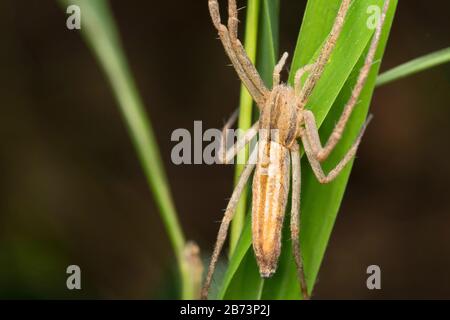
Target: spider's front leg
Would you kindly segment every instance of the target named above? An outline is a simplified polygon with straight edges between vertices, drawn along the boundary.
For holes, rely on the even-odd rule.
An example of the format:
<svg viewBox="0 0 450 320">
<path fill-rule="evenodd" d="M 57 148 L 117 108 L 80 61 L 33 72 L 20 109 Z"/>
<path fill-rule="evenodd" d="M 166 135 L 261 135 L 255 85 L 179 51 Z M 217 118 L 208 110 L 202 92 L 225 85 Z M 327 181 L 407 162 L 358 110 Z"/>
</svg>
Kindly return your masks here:
<svg viewBox="0 0 450 320">
<path fill-rule="evenodd" d="M 209 0 L 208 2 L 210 13 L 214 26 L 218 30 L 219 36 L 226 52 L 230 59 L 238 75 L 243 83 L 246 87 L 259 108 L 263 107 L 267 97 L 269 95 L 269 91 L 265 86 L 259 74 L 244 49 L 241 43 L 237 37 L 238 18 L 236 0 L 228 0 L 228 12 L 229 16 L 228 23 L 228 28 L 221 23 L 218 0 Z"/>
</svg>

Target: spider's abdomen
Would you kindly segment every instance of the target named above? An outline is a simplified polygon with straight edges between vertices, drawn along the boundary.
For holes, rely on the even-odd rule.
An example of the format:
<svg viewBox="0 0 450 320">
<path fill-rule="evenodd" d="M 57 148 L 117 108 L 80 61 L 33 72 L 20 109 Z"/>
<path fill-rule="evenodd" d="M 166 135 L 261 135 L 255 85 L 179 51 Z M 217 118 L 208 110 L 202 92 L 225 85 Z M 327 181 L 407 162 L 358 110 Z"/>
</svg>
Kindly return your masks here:
<svg viewBox="0 0 450 320">
<path fill-rule="evenodd" d="M 258 150 L 258 160 L 253 180 L 252 192 L 253 196 L 252 203 L 252 224 L 253 246 L 255 253 L 258 266 L 262 277 L 270 277 L 276 270 L 281 248 L 281 234 L 288 195 L 289 188 L 290 154 L 289 149 L 274 141 L 259 141 Z"/>
</svg>

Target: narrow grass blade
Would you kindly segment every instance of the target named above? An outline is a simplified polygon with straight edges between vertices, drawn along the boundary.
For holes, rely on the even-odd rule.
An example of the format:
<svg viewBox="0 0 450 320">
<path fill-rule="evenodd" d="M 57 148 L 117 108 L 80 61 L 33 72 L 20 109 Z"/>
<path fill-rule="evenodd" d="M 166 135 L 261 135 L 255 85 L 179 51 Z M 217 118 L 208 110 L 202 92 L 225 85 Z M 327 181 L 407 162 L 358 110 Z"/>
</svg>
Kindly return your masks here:
<svg viewBox="0 0 450 320">
<path fill-rule="evenodd" d="M 256 62 L 256 57 L 258 36 L 259 16 L 261 4 L 260 0 L 248 0 L 247 11 L 244 46 L 251 61 Z M 230 228 L 229 252 L 229 256 L 231 256 L 242 231 L 244 226 L 245 214 L 248 208 L 248 187 L 243 192 L 238 204 L 235 215 Z M 241 85 L 241 90 L 239 111 L 238 128 L 244 131 L 248 130 L 252 124 L 252 111 L 253 101 L 245 86 Z M 239 178 L 244 168 L 244 164 L 236 164 L 235 171 L 235 184 L 237 184 Z M 248 147 L 246 147 L 237 156 L 238 159 L 248 160 L 249 152 Z"/>
<path fill-rule="evenodd" d="M 450 47 L 443 49 L 412 60 L 408 62 L 398 66 L 379 75 L 376 82 L 376 86 L 381 86 L 391 82 L 431 68 L 442 64 L 450 62 Z"/>
<path fill-rule="evenodd" d="M 82 33 L 86 41 L 106 75 L 118 104 L 127 127 L 161 216 L 177 259 L 182 281 L 182 298 L 194 298 L 192 285 L 189 273 L 189 269 L 183 258 L 183 251 L 185 242 L 182 230 L 178 220 L 175 208 L 151 124 L 139 94 L 120 41 L 119 33 L 113 18 L 108 2 L 104 0 L 58 0 L 64 9 L 71 5 L 78 5 L 81 9 Z"/>
</svg>

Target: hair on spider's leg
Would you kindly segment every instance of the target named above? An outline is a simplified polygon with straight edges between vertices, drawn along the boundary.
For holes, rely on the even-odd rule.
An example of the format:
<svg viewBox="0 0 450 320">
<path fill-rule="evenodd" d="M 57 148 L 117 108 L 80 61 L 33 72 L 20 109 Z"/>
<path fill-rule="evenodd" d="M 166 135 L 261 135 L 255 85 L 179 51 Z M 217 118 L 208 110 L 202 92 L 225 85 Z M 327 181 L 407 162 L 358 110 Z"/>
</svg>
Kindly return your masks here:
<svg viewBox="0 0 450 320">
<path fill-rule="evenodd" d="M 342 30 L 345 20 L 348 11 L 350 6 L 351 0 L 342 0 L 341 4 L 339 9 L 334 23 L 325 43 L 322 48 L 316 61 L 314 64 L 314 68 L 311 73 L 306 82 L 299 96 L 299 100 L 301 105 L 305 104 L 316 84 L 318 80 L 322 74 L 324 68 L 334 48 L 338 38 Z"/>
<path fill-rule="evenodd" d="M 320 183 L 325 184 L 330 182 L 336 178 L 349 162 L 355 155 L 364 133 L 367 126 L 371 120 L 373 116 L 369 115 L 360 132 L 356 140 L 351 147 L 337 165 L 326 175 L 323 170 L 320 162 L 317 156 L 313 151 L 314 148 L 311 146 L 311 142 L 307 134 L 302 135 L 301 139 L 309 162 L 314 173 L 316 177 Z"/>
<path fill-rule="evenodd" d="M 291 217 L 290 226 L 291 230 L 292 246 L 299 280 L 302 293 L 304 299 L 309 299 L 310 297 L 308 293 L 307 284 L 303 265 L 303 261 L 301 253 L 299 235 L 300 237 L 300 210 L 301 188 L 301 170 L 299 146 L 296 142 L 294 146 L 291 150 L 292 170 L 292 194 Z"/>
<path fill-rule="evenodd" d="M 318 160 L 322 161 L 326 159 L 342 137 L 343 132 L 355 106 L 357 105 L 358 99 L 369 75 L 381 35 L 382 27 L 383 27 L 387 11 L 389 7 L 389 0 L 385 0 L 385 1 L 381 17 L 371 41 L 368 53 L 363 66 L 360 71 L 355 85 L 353 89 L 350 97 L 336 125 L 327 142 L 323 148 L 321 148 L 317 156 Z"/>
<path fill-rule="evenodd" d="M 257 104 L 263 103 L 263 96 L 260 89 L 255 85 L 250 77 L 239 60 L 238 56 L 237 56 L 230 39 L 228 31 L 224 25 L 221 25 L 219 32 L 220 37 L 225 50 L 230 59 L 235 70 L 243 84 L 245 85 L 248 91 Z"/>
<path fill-rule="evenodd" d="M 231 38 L 233 42 L 235 38 L 236 40 L 238 36 L 238 22 L 239 24 L 238 15 L 238 11 L 237 7 L 236 0 L 228 0 L 228 26 L 230 34 L 230 38 Z"/>
<path fill-rule="evenodd" d="M 234 215 L 237 204 L 247 182 L 255 166 L 255 160 L 257 153 L 255 149 L 250 156 L 249 160 L 245 167 L 233 192 L 222 220 L 219 230 L 216 242 L 209 267 L 205 282 L 202 289 L 201 296 L 202 299 L 207 299 L 210 286 L 213 274 L 222 248 L 227 236 L 229 225 Z"/>
</svg>

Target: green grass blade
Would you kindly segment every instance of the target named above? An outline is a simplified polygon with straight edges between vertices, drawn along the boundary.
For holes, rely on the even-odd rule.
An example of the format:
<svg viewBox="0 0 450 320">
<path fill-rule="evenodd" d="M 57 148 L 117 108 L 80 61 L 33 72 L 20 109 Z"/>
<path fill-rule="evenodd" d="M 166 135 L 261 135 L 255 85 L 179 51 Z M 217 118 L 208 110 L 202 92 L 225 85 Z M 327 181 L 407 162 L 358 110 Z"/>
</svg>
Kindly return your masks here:
<svg viewBox="0 0 450 320">
<path fill-rule="evenodd" d="M 94 53 L 96 58 L 106 75 L 118 104 L 147 179 L 176 256 L 181 275 L 182 285 L 182 298 L 193 298 L 193 290 L 188 270 L 183 258 L 183 250 L 185 241 L 181 227 L 179 223 L 157 144 L 149 118 L 146 112 L 129 67 L 120 40 L 119 34 L 110 9 L 108 2 L 104 0 L 59 0 L 63 8 L 73 4 L 78 5 L 81 9 L 82 33 L 87 43 Z"/>
<path fill-rule="evenodd" d="M 262 0 L 260 34 L 258 45 L 258 51 L 257 68 L 264 82 L 268 88 L 272 88 L 273 69 L 279 59 L 279 20 L 280 0 Z"/>
<path fill-rule="evenodd" d="M 260 0 L 248 0 L 247 11 L 244 46 L 251 61 L 256 62 L 258 31 L 260 7 Z M 231 257 L 244 226 L 245 214 L 248 207 L 248 186 L 244 190 L 237 206 L 235 215 L 230 227 L 229 256 Z M 244 131 L 248 130 L 252 124 L 252 113 L 253 100 L 244 85 L 241 85 L 241 90 L 239 111 L 238 128 Z M 244 168 L 244 161 L 239 161 L 235 168 L 235 184 L 237 184 L 239 178 Z M 237 156 L 237 158 L 247 160 L 248 158 L 248 147 L 245 147 Z"/>
<path fill-rule="evenodd" d="M 408 76 L 433 67 L 446 63 L 450 62 L 450 47 L 446 48 L 426 55 L 412 60 L 408 62 L 398 66 L 379 75 L 376 82 L 376 86 L 381 86 L 391 82 Z"/>
<path fill-rule="evenodd" d="M 315 91 L 311 97 L 309 105 L 316 115 L 319 123 L 324 119 L 320 132 L 323 141 L 328 137 L 341 113 L 343 107 L 348 99 L 360 69 L 363 64 L 371 33 L 365 26 L 367 17 L 366 8 L 375 3 L 382 6 L 383 1 L 359 1 L 354 3 L 343 31 L 344 37 L 340 38 L 325 72 Z M 350 163 L 334 182 L 326 185 L 319 184 L 314 176 L 306 159 L 302 159 L 302 200 L 301 207 L 302 213 L 301 244 L 305 265 L 305 269 L 309 290 L 313 288 L 344 193 L 351 169 Z M 330 158 L 324 165 L 326 173 L 342 158 L 353 142 L 366 118 L 380 62 L 373 66 L 363 91 L 359 99 L 359 103 L 353 114 L 342 139 Z M 284 292 L 288 298 L 294 298 L 291 281 L 296 281 L 295 267 L 292 257 L 285 262 L 285 269 L 279 281 L 288 287 L 280 285 L 276 295 L 268 298 L 280 298 L 280 292 Z M 397 2 L 392 0 L 375 59 L 381 61 L 393 19 Z M 333 85 L 329 82 L 338 80 L 344 82 Z M 312 14 L 311 19 L 317 18 L 320 13 Z M 351 72 L 345 78 L 341 75 Z M 322 1 L 326 5 L 331 1 Z M 284 241 L 286 246 L 291 241 Z M 305 19 L 309 19 L 307 11 Z M 355 55 L 352 50 L 360 54 Z M 298 290 L 297 297 L 301 296 Z M 321 85 L 327 88 L 321 89 Z"/>
</svg>

